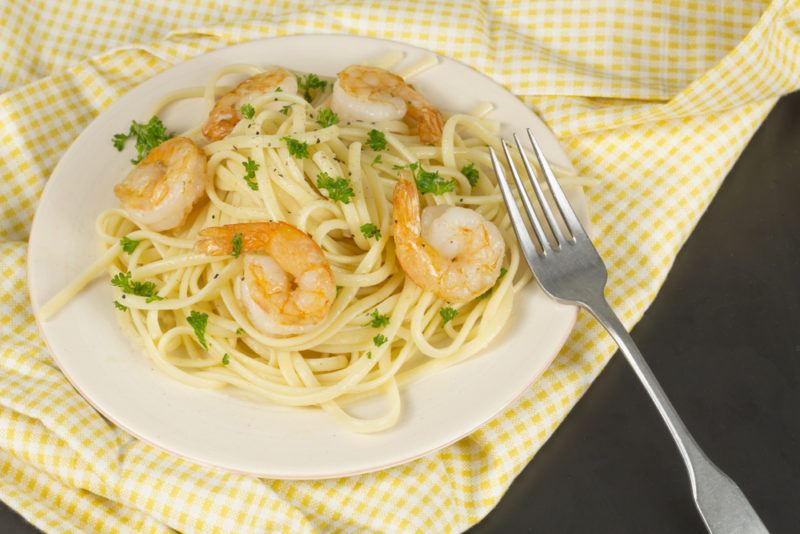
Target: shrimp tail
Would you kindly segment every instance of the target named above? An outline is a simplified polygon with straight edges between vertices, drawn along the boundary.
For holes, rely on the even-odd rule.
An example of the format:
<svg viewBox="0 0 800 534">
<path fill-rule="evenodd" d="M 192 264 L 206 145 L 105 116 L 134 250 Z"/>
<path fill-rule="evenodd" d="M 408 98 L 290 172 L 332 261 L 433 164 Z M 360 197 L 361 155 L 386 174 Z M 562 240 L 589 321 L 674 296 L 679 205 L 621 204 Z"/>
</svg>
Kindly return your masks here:
<svg viewBox="0 0 800 534">
<path fill-rule="evenodd" d="M 444 123 L 442 114 L 439 110 L 428 106 L 420 110 L 410 107 L 407 114 L 417 121 L 418 134 L 422 143 L 434 145 L 438 144 L 441 140 Z"/>
<path fill-rule="evenodd" d="M 199 232 L 195 247 L 198 252 L 213 256 L 231 255 L 233 251 L 234 239 L 237 235 L 241 236 L 241 247 L 240 252 L 259 252 L 268 249 L 272 226 L 279 223 L 264 222 L 262 223 L 241 223 L 215 227 L 208 227 Z"/>
<path fill-rule="evenodd" d="M 394 219 L 393 231 L 396 248 L 396 256 L 407 275 L 420 287 L 431 288 L 438 287 L 443 267 L 444 259 L 431 247 L 427 246 L 422 238 L 421 233 L 420 200 L 415 182 L 406 175 L 397 184 L 393 193 Z"/>
</svg>

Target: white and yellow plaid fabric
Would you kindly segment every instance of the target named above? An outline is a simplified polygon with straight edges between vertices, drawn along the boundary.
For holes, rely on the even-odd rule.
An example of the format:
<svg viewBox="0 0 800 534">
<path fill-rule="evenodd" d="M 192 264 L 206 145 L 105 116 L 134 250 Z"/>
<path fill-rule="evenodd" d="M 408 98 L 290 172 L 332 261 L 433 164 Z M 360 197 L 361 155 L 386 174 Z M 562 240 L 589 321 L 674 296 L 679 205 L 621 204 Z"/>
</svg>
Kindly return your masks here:
<svg viewBox="0 0 800 534">
<path fill-rule="evenodd" d="M 588 192 L 596 242 L 610 269 L 609 298 L 627 325 L 634 325 L 654 298 L 675 257 L 738 155 L 779 96 L 800 87 L 800 3 L 792 2 L 674 0 L 429 2 L 425 0 L 327 2 L 182 0 L 170 3 L 39 0 L 8 0 L 0 6 L 0 367 L 0 497 L 38 527 L 48 532 L 157 532 L 173 530 L 192 532 L 455 532 L 474 524 L 489 511 L 605 365 L 616 347 L 602 329 L 583 315 L 554 365 L 513 406 L 461 442 L 412 463 L 373 474 L 337 480 L 294 482 L 258 479 L 209 469 L 169 455 L 135 439 L 108 423 L 73 390 L 54 364 L 39 337 L 30 311 L 25 280 L 26 241 L 38 197 L 55 163 L 79 132 L 118 96 L 158 72 L 197 54 L 232 43 L 278 35 L 314 32 L 357 33 L 409 42 L 463 60 L 518 93 L 554 129 L 580 173 L 598 178 L 598 185 Z"/>
</svg>

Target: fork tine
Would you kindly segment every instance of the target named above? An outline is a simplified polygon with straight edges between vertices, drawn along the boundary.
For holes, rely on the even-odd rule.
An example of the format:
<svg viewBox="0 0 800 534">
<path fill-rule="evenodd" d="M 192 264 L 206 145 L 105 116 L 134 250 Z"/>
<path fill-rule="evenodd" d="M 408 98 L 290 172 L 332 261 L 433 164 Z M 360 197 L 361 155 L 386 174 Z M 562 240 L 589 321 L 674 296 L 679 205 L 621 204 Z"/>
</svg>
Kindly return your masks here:
<svg viewBox="0 0 800 534">
<path fill-rule="evenodd" d="M 514 164 L 506 142 L 501 140 L 502 147 L 521 199 L 527 215 L 530 221 L 543 252 L 546 255 L 551 249 L 549 241 L 547 237 L 524 187 L 520 176 Z"/>
<path fill-rule="evenodd" d="M 544 174 L 557 206 L 569 229 L 573 237 L 573 241 L 579 236 L 586 236 L 586 233 L 574 211 L 569 203 L 563 190 L 558 183 L 550 166 L 547 162 L 541 149 L 538 143 L 535 139 L 530 128 L 526 130 L 534 150 L 534 153 Z"/>
<path fill-rule="evenodd" d="M 513 137 L 521 157 L 522 162 L 536 196 L 539 202 L 546 219 L 552 231 L 556 242 L 554 248 L 558 249 L 566 241 L 558 223 L 555 218 L 548 201 L 538 181 L 534 171 L 524 151 L 517 135 L 513 133 Z"/>
<path fill-rule="evenodd" d="M 510 188 L 504 171 L 493 148 L 489 146 L 490 157 L 498 179 L 498 183 L 510 217 L 514 231 L 517 236 L 525 258 L 535 258 L 538 254 L 536 247 L 527 231 L 520 211 L 517 205 L 512 192 Z"/>
</svg>

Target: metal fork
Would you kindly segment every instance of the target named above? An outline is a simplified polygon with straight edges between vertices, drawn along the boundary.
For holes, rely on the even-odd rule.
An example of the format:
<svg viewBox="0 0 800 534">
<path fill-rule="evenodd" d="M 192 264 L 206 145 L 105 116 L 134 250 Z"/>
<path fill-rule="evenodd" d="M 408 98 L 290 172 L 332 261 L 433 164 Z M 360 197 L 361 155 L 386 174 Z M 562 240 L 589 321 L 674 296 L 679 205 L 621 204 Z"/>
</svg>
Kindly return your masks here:
<svg viewBox="0 0 800 534">
<path fill-rule="evenodd" d="M 527 262 L 544 291 L 557 301 L 580 305 L 591 313 L 608 331 L 623 353 L 657 408 L 669 430 L 686 464 L 695 503 L 708 530 L 712 533 L 767 533 L 766 528 L 738 486 L 706 457 L 687 429 L 623 325 L 604 297 L 607 274 L 606 267 L 568 201 L 531 130 L 526 129 L 532 147 L 561 218 L 562 226 L 547 199 L 516 133 L 513 137 L 523 165 L 544 218 L 536 213 L 504 140 L 502 146 L 523 207 L 535 235 L 530 234 L 495 151 L 490 147 L 491 159 L 514 229 Z"/>
</svg>

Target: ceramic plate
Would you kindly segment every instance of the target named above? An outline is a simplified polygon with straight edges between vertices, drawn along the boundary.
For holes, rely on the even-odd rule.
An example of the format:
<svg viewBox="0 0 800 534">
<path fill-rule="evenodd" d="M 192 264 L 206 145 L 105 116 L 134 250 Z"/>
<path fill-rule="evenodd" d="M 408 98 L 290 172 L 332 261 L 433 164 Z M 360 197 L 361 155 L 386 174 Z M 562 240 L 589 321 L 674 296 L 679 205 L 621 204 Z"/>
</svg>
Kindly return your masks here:
<svg viewBox="0 0 800 534">
<path fill-rule="evenodd" d="M 392 50 L 406 54 L 401 67 L 417 62 L 431 52 L 400 43 L 353 36 L 309 35 L 268 39 L 228 47 L 179 64 L 131 90 L 97 117 L 73 143 L 54 171 L 42 195 L 31 232 L 29 254 L 29 288 L 39 326 L 56 362 L 73 385 L 99 412 L 130 433 L 162 449 L 200 463 L 244 473 L 273 478 L 304 479 L 345 476 L 386 468 L 423 456 L 465 436 L 503 410 L 543 372 L 561 348 L 576 319 L 576 308 L 553 302 L 533 283 L 517 297 L 512 320 L 488 350 L 464 362 L 409 385 L 402 390 L 403 414 L 394 429 L 364 436 L 345 430 L 321 410 L 280 407 L 227 392 L 195 389 L 164 376 L 121 330 L 115 317 L 111 287 L 106 277 L 96 280 L 49 321 L 39 321 L 38 308 L 100 254 L 94 231 L 95 218 L 102 210 L 118 204 L 111 187 L 130 171 L 130 153 L 120 154 L 111 145 L 112 134 L 126 130 L 132 119 L 147 120 L 159 98 L 177 89 L 203 85 L 216 70 L 235 63 L 279 64 L 295 70 L 333 76 L 346 65 L 374 60 Z M 521 101 L 489 78 L 453 59 L 439 57 L 439 65 L 413 78 L 413 83 L 440 109 L 465 113 L 484 100 L 495 105 L 491 117 L 501 122 L 503 136 L 532 127 L 550 161 L 571 170 L 570 163 L 551 132 Z M 199 101 L 187 101 L 171 107 L 161 116 L 169 129 L 177 131 L 199 121 Z M 377 398 L 357 407 L 362 416 L 380 406 Z M 583 194 L 573 194 L 578 212 L 586 213 Z"/>
</svg>

